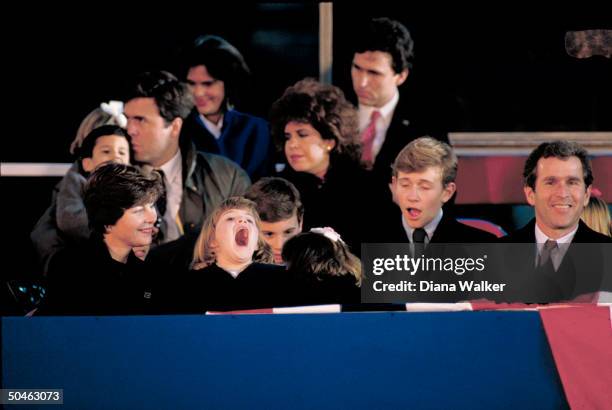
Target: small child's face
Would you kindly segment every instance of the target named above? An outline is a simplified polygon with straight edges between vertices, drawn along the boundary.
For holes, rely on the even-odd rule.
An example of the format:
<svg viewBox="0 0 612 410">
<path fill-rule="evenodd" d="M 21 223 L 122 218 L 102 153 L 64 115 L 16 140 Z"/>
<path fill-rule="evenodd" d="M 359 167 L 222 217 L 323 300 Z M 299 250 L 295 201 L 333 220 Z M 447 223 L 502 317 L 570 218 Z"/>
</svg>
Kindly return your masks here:
<svg viewBox="0 0 612 410">
<path fill-rule="evenodd" d="M 109 162 L 113 162 L 126 164 L 130 164 L 130 154 L 129 143 L 125 137 L 117 135 L 108 135 L 97 138 L 91 158 L 83 158 L 83 169 L 87 172 L 91 172 L 103 163 Z"/>
<path fill-rule="evenodd" d="M 259 233 L 254 217 L 250 211 L 241 209 L 229 209 L 221 215 L 216 225 L 215 230 L 214 239 L 211 244 L 215 249 L 215 253 L 217 258 L 217 262 L 224 262 L 231 261 L 232 263 L 241 262 L 251 262 L 253 254 L 257 249 Z"/>
</svg>

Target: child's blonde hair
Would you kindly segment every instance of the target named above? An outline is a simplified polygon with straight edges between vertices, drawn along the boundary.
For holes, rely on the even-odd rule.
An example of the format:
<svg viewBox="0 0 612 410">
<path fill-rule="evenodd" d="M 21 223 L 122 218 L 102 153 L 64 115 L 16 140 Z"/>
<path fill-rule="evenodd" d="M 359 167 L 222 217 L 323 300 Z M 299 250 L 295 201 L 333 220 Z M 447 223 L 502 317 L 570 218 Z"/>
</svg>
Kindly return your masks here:
<svg viewBox="0 0 612 410">
<path fill-rule="evenodd" d="M 104 103 L 90 112 L 82 121 L 77 131 L 75 138 L 71 144 L 70 149 L 70 154 L 76 154 L 78 150 L 81 146 L 86 136 L 93 130 L 104 125 L 114 125 L 125 128 L 127 120 L 122 113 L 123 107 L 123 103 L 116 101 L 111 101 L 108 103 Z"/>
<path fill-rule="evenodd" d="M 588 204 L 584 209 L 581 218 L 591 229 L 608 236 L 612 236 L 611 217 L 610 211 L 608 205 L 602 199 L 592 196 L 591 196 Z"/>
<path fill-rule="evenodd" d="M 216 262 L 216 257 L 215 250 L 210 245 L 214 238 L 216 226 L 223 213 L 232 209 L 236 209 L 248 211 L 253 216 L 258 232 L 257 248 L 252 258 L 253 262 L 270 263 L 274 262 L 273 254 L 270 247 L 265 241 L 261 232 L 261 221 L 257 212 L 255 202 L 242 197 L 230 197 L 218 206 L 206 219 L 203 225 L 194 249 L 192 264 L 192 269 L 201 269 Z"/>
</svg>

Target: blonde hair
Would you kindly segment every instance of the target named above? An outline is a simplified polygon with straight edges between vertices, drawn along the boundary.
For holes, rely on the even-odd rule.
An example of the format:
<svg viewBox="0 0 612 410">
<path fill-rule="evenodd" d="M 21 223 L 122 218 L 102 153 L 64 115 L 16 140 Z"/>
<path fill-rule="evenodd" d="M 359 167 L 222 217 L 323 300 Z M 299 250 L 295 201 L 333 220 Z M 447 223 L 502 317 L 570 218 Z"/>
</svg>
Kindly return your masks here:
<svg viewBox="0 0 612 410">
<path fill-rule="evenodd" d="M 588 204 L 584 209 L 581 218 L 588 227 L 598 232 L 608 236 L 612 236 L 611 217 L 610 211 L 607 204 L 602 199 L 592 196 L 591 196 Z"/>
<path fill-rule="evenodd" d="M 101 107 L 97 107 L 88 114 L 82 121 L 77 131 L 75 138 L 71 144 L 70 149 L 70 154 L 75 154 L 81 146 L 86 136 L 93 130 L 104 125 L 111 125 L 122 126 L 116 116 L 105 111 Z"/>
<path fill-rule="evenodd" d="M 256 206 L 254 202 L 242 197 L 230 197 L 220 204 L 206 219 L 203 225 L 194 249 L 192 264 L 192 269 L 202 269 L 216 262 L 215 250 L 210 245 L 214 238 L 216 226 L 222 214 L 232 209 L 236 209 L 248 211 L 253 217 L 258 231 L 258 235 L 257 248 L 253 255 L 252 261 L 272 264 L 274 260 L 272 251 L 269 245 L 265 241 L 261 231 L 261 220 L 256 210 Z"/>
<path fill-rule="evenodd" d="M 455 182 L 457 171 L 457 157 L 450 145 L 430 137 L 422 137 L 412 141 L 403 148 L 397 156 L 392 166 L 393 172 L 393 176 L 397 176 L 400 171 L 407 173 L 424 171 L 427 167 L 441 167 L 442 171 L 442 182 L 444 186 L 451 182 Z"/>
</svg>

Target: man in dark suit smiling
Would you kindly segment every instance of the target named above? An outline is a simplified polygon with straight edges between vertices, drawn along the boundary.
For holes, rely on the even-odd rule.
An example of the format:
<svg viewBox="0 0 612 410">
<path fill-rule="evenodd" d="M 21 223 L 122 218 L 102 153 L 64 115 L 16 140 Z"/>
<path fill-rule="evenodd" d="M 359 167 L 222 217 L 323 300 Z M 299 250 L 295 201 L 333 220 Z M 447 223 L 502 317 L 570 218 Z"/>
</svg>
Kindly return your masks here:
<svg viewBox="0 0 612 410">
<path fill-rule="evenodd" d="M 593 177 L 587 151 L 577 143 L 566 141 L 555 141 L 541 144 L 531 153 L 526 161 L 523 173 L 525 195 L 528 203 L 535 208 L 535 218 L 524 227 L 501 240 L 506 243 L 535 243 L 536 247 L 526 248 L 527 254 L 520 258 L 510 257 L 510 266 L 514 267 L 515 282 L 520 282 L 520 294 L 530 299 L 523 301 L 546 302 L 574 299 L 579 296 L 600 290 L 607 264 L 603 257 L 610 248 L 611 239 L 590 229 L 580 219 L 583 209 L 589 202 Z M 571 245 L 580 243 L 589 245 Z"/>
</svg>

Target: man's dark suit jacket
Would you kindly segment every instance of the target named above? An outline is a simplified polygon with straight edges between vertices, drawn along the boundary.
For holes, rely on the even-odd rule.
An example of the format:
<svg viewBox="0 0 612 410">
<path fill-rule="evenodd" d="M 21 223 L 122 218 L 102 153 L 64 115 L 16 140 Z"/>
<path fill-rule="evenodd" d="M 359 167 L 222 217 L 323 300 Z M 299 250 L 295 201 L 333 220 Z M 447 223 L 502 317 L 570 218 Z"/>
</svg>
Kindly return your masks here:
<svg viewBox="0 0 612 410">
<path fill-rule="evenodd" d="M 399 152 L 409 143 L 415 139 L 424 136 L 429 136 L 448 143 L 447 131 L 442 125 L 436 124 L 432 124 L 421 115 L 418 119 L 414 109 L 411 105 L 407 98 L 400 93 L 400 98 L 396 107 L 389 127 L 386 134 L 384 142 L 378 154 L 375 159 L 373 170 L 374 176 L 383 183 L 389 184 L 391 176 L 391 166 Z"/>
<path fill-rule="evenodd" d="M 579 222 L 578 229 L 571 243 L 612 243 L 612 238 L 599 233 L 591 229 L 581 220 Z M 510 234 L 499 239 L 500 242 L 505 243 L 536 243 L 535 232 L 535 219 L 532 219 L 529 223 L 522 228 Z"/>
<path fill-rule="evenodd" d="M 506 256 L 501 280 L 506 281 L 510 284 L 511 288 L 504 296 L 504 302 L 523 302 L 546 303 L 573 300 L 582 295 L 593 293 L 600 290 L 610 291 L 609 286 L 610 267 L 609 262 L 605 259 L 611 248 L 612 239 L 594 231 L 581 221 L 579 221 L 578 229 L 556 272 L 551 265 L 543 268 L 535 267 L 537 254 L 535 232 L 535 219 L 532 219 L 526 226 L 509 235 L 499 239 L 500 243 L 508 245 L 501 250 Z M 534 246 L 516 245 L 514 244 L 534 244 Z"/>
<path fill-rule="evenodd" d="M 454 259 L 477 258 L 480 254 L 474 255 L 474 249 L 460 244 L 485 244 L 494 242 L 497 238 L 491 233 L 468 226 L 459 222 L 452 216 L 445 212 L 425 249 L 424 257 L 429 258 Z M 456 283 L 460 280 L 468 281 L 476 280 L 475 272 L 466 272 L 461 275 L 445 271 L 421 271 L 414 277 L 421 281 L 430 281 L 436 283 Z M 404 243 L 408 244 L 409 240 L 400 219 L 400 214 L 396 214 L 395 223 L 388 223 L 389 229 L 385 229 L 381 234 L 379 243 Z M 416 295 L 421 299 L 414 300 L 421 302 L 444 302 L 451 303 L 476 298 L 470 293 L 457 291 L 445 293 L 421 293 Z M 452 246 L 445 246 L 441 244 L 456 244 Z"/>
</svg>

